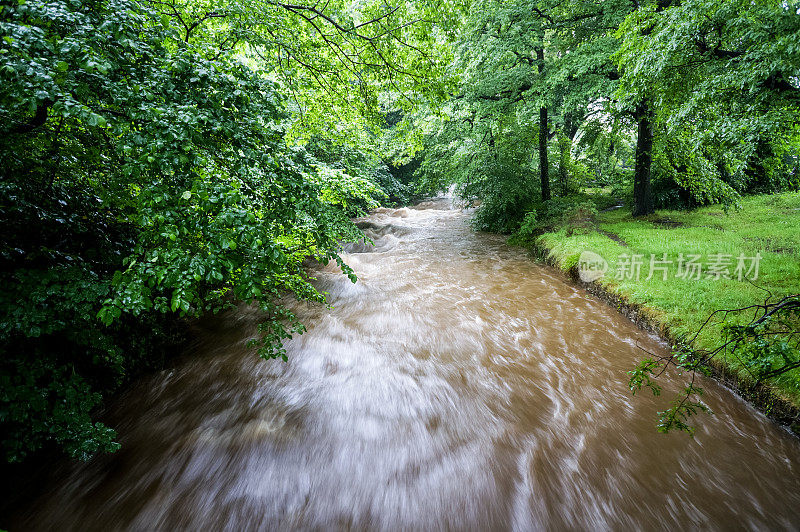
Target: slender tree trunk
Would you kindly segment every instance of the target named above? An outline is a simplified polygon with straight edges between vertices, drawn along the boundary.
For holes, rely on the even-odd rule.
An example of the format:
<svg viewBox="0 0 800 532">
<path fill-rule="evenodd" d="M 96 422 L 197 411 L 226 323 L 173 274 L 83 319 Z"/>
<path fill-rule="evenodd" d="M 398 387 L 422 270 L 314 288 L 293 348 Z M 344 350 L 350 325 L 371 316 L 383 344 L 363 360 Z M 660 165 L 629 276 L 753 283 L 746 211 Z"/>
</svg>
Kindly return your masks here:
<svg viewBox="0 0 800 532">
<path fill-rule="evenodd" d="M 570 160 L 571 154 L 570 155 L 571 142 L 566 135 L 561 135 L 558 142 L 560 154 L 559 169 L 561 195 L 566 196 L 569 190 L 568 183 L 569 176 L 568 175 L 567 166 Z"/>
<path fill-rule="evenodd" d="M 540 170 L 541 190 L 542 200 L 546 201 L 551 199 L 550 183 L 549 176 L 549 168 L 547 148 L 548 140 L 548 111 L 546 107 L 541 107 L 539 117 L 539 158 Z"/>
<path fill-rule="evenodd" d="M 639 105 L 636 114 L 638 125 L 638 133 L 635 160 L 633 216 L 642 216 L 654 212 L 653 200 L 651 190 L 651 174 L 653 137 L 651 119 L 651 109 L 646 101 Z"/>
<path fill-rule="evenodd" d="M 539 160 L 540 168 L 541 196 L 543 201 L 547 201 L 551 199 L 548 157 L 547 149 L 549 125 L 548 124 L 548 111 L 547 107 L 541 107 L 539 114 Z M 538 48 L 536 51 L 538 63 L 538 71 L 540 75 L 544 72 L 544 52 L 543 48 Z"/>
</svg>

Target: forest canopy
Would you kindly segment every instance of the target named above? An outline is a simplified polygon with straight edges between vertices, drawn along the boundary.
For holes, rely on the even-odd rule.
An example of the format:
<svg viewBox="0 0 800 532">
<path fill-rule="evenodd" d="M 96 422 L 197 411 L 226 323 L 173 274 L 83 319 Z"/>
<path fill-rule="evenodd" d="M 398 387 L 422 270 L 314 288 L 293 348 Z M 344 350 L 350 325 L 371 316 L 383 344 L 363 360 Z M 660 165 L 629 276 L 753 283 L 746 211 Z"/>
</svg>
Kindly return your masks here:
<svg viewBox="0 0 800 532">
<path fill-rule="evenodd" d="M 278 302 L 287 295 L 322 302 L 323 296 L 312 287 L 302 265 L 308 261 L 338 261 L 346 274 L 353 275 L 336 254 L 342 243 L 362 236 L 349 219 L 388 198 L 404 201 L 410 190 L 394 178 L 378 151 L 320 135 L 326 129 L 358 129 L 338 118 L 354 111 L 364 118 L 358 136 L 380 142 L 378 92 L 385 81 L 406 98 L 419 89 L 419 79 L 435 70 L 433 50 L 422 48 L 421 24 L 431 36 L 426 4 L 366 5 L 354 17 L 346 3 L 328 4 L 325 13 L 278 3 L 215 4 L 122 0 L 23 0 L 2 6 L 2 62 L 0 91 L 3 237 L 1 242 L 2 278 L 2 415 L 4 453 L 12 461 L 53 442 L 76 458 L 115 448 L 112 431 L 91 417 L 102 398 L 139 371 L 160 365 L 183 320 L 219 310 L 232 300 L 258 304 L 264 312 L 259 349 L 264 357 L 284 356 L 280 341 L 303 328 Z M 397 62 L 427 61 L 425 69 L 413 64 L 415 76 L 401 75 Z M 289 129 L 307 138 L 305 144 L 290 141 Z"/>
<path fill-rule="evenodd" d="M 456 41 L 452 74 L 461 82 L 439 114 L 425 122 L 426 155 L 421 178 L 432 189 L 454 180 L 464 195 L 482 200 L 477 222 L 481 228 L 509 232 L 519 228 L 525 215 L 553 195 L 568 196 L 584 187 L 612 187 L 617 197 L 627 197 L 635 215 L 648 215 L 656 207 L 689 207 L 712 203 L 735 204 L 741 194 L 798 188 L 798 109 L 800 105 L 800 19 L 798 3 L 722 1 L 592 2 L 490 1 L 474 1 Z"/>
</svg>

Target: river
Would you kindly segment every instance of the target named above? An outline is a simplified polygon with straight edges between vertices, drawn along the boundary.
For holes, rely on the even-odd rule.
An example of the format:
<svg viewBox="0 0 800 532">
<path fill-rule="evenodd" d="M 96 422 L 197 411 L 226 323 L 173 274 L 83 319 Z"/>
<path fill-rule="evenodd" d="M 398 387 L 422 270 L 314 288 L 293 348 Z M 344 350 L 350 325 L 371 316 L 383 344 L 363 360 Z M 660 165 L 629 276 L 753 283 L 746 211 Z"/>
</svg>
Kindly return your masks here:
<svg viewBox="0 0 800 532">
<path fill-rule="evenodd" d="M 316 270 L 316 286 L 327 292 L 332 309 L 306 303 L 294 305 L 309 331 L 287 342 L 289 361 L 262 361 L 244 344 L 254 333 L 259 313 L 246 306 L 198 324 L 191 344 L 170 368 L 140 380 L 112 405 L 107 417 L 118 430 L 122 447 L 118 453 L 55 471 L 49 488 L 19 517 L 20 530 L 57 530 L 462 529 L 473 530 L 600 529 L 797 529 L 800 525 L 800 442 L 721 386 L 705 381 L 706 401 L 715 414 L 698 417 L 696 436 L 656 433 L 655 416 L 683 380 L 666 378 L 664 397 L 629 393 L 626 373 L 643 354 L 639 347 L 663 353 L 664 345 L 600 301 L 495 236 L 470 231 L 467 215 L 441 198 L 411 208 L 379 210 L 360 223 L 375 245 L 351 245 L 343 256 L 360 278 L 355 285 L 331 267 Z"/>
</svg>

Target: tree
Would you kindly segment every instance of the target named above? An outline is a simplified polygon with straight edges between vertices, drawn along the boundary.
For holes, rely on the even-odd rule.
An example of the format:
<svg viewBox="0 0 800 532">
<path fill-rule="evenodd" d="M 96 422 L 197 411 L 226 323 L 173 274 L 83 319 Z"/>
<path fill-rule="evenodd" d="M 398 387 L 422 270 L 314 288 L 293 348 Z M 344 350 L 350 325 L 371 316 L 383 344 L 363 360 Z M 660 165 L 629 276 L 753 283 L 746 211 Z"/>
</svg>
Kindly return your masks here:
<svg viewBox="0 0 800 532">
<path fill-rule="evenodd" d="M 409 110 L 417 106 L 419 98 L 436 98 L 445 92 L 443 72 L 452 57 L 447 43 L 464 3 L 458 0 L 370 1 L 360 2 L 355 10 L 352 2 L 343 0 L 309 3 L 257 0 L 217 3 L 207 7 L 195 0 L 153 1 L 168 15 L 181 17 L 182 25 L 201 20 L 216 28 L 218 42 L 246 41 L 248 54 L 267 70 L 271 71 L 290 96 L 298 120 L 295 135 L 330 133 L 331 118 L 347 130 L 357 129 L 365 124 L 380 125 L 382 98 L 390 97 L 393 105 Z"/>
<path fill-rule="evenodd" d="M 548 156 L 548 134 L 549 130 L 548 113 L 548 108 L 544 105 L 539 108 L 539 164 L 541 195 L 542 201 L 547 201 L 551 199 Z M 540 76 L 544 75 L 544 45 L 536 48 L 537 69 Z"/>
<path fill-rule="evenodd" d="M 228 20 L 215 12 L 179 16 L 156 12 L 136 0 L 32 1 L 2 6 L 3 65 L 0 69 L 0 121 L 4 128 L 0 146 L 1 184 L 0 219 L 6 229 L 1 237 L 0 364 L 2 445 L 8 460 L 19 460 L 43 447 L 55 446 L 80 459 L 117 448 L 112 430 L 92 418 L 103 398 L 139 371 L 162 363 L 163 347 L 172 343 L 178 320 L 220 310 L 232 299 L 260 306 L 264 316 L 257 345 L 263 357 L 285 356 L 280 342 L 303 327 L 278 301 L 285 295 L 322 302 L 302 267 L 305 261 L 337 261 L 348 276 L 353 274 L 337 255 L 341 242 L 362 237 L 349 218 L 358 206 L 371 207 L 380 192 L 372 182 L 327 165 L 304 150 L 287 144 L 284 132 L 289 119 L 280 86 L 252 67 L 204 22 Z"/>
<path fill-rule="evenodd" d="M 551 140 L 557 138 L 558 164 L 563 194 L 570 191 L 568 184 L 570 174 L 580 174 L 572 155 L 578 137 L 590 122 L 611 129 L 613 117 L 612 96 L 620 77 L 612 58 L 620 44 L 607 30 L 617 27 L 632 9 L 629 2 L 560 2 L 520 0 L 513 2 L 478 1 L 464 23 L 452 68 L 461 79 L 461 87 L 454 96 L 451 110 L 460 109 L 447 119 L 458 118 L 462 134 L 470 135 L 471 143 L 496 143 L 496 135 L 485 134 L 486 120 L 495 123 L 506 135 L 530 127 L 538 142 L 538 194 L 542 202 L 548 202 L 552 195 L 550 182 L 551 162 L 549 155 Z M 524 187 L 483 187 L 483 192 L 492 194 L 513 191 L 506 202 L 479 195 L 484 204 L 479 220 L 492 208 L 498 208 L 498 219 L 504 220 L 499 226 L 514 228 L 533 205 L 533 198 L 523 202 L 516 199 Z M 483 179 L 489 164 L 478 165 L 478 170 L 449 172 L 455 181 L 464 184 Z M 515 144 L 520 168 L 515 179 L 524 181 L 530 149 L 518 140 Z M 438 144 L 437 135 L 448 129 L 452 132 L 457 126 L 445 126 L 429 139 L 429 145 Z M 445 172 L 444 168 L 431 165 L 426 180 L 435 172 Z M 446 134 L 440 140 L 454 146 Z M 511 204 L 518 212 L 509 218 Z M 511 122 L 517 125 L 512 129 L 506 129 Z M 428 149 L 432 159 L 436 150 Z M 470 186 L 473 193 L 480 191 Z"/>
<path fill-rule="evenodd" d="M 635 159 L 633 216 L 641 216 L 651 214 L 654 210 L 651 187 L 651 175 L 653 140 L 652 125 L 652 115 L 651 106 L 644 99 L 638 106 L 635 115 L 637 126 L 637 138 Z"/>
<path fill-rule="evenodd" d="M 796 78 L 800 68 L 800 21 L 797 4 L 769 2 L 734 2 L 684 1 L 649 3 L 629 15 L 617 33 L 621 40 L 621 47 L 615 57 L 623 74 L 616 97 L 629 102 L 648 101 L 651 109 L 650 127 L 659 129 L 662 138 L 653 155 L 658 171 L 689 192 L 696 202 L 734 202 L 739 193 L 749 190 L 775 190 L 792 185 L 789 169 L 782 162 L 784 154 L 797 154 L 797 118 L 800 87 Z"/>
<path fill-rule="evenodd" d="M 514 230 L 537 195 L 549 199 L 550 189 L 547 150 L 550 134 L 546 107 L 547 95 L 538 84 L 544 68 L 543 30 L 538 18 L 531 17 L 525 2 L 502 3 L 486 1 L 474 3 L 463 24 L 456 47 L 456 58 L 451 68 L 452 75 L 460 81 L 455 95 L 441 113 L 433 112 L 427 122 L 435 124 L 429 131 L 422 170 L 423 182 L 434 189 L 443 180 L 455 181 L 464 195 L 481 199 L 483 204 L 476 220 L 477 226 L 504 231 Z M 534 162 L 533 157 L 537 140 L 540 148 L 537 183 L 531 179 Z"/>
</svg>

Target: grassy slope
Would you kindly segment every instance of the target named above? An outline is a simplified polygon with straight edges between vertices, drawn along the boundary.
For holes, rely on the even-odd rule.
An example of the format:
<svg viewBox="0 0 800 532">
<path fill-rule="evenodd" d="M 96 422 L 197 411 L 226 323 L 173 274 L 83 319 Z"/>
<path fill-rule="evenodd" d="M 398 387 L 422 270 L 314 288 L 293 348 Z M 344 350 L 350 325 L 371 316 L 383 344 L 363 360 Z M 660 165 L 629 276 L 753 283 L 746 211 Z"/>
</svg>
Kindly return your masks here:
<svg viewBox="0 0 800 532">
<path fill-rule="evenodd" d="M 587 230 L 570 235 L 566 229 L 542 235 L 538 242 L 550 250 L 552 257 L 565 271 L 576 264 L 579 254 L 586 249 L 600 254 L 609 262 L 610 270 L 599 282 L 608 290 L 622 294 L 630 301 L 644 306 L 652 317 L 668 327 L 675 336 L 694 333 L 714 310 L 739 308 L 765 300 L 766 292 L 749 283 L 736 280 L 686 280 L 675 277 L 678 254 L 701 254 L 704 264 L 710 254 L 724 253 L 733 255 L 734 266 L 739 253 L 753 257 L 758 251 L 762 256 L 759 274 L 755 284 L 772 292 L 774 298 L 800 292 L 800 193 L 787 193 L 778 195 L 749 197 L 742 200 L 742 208 L 725 213 L 721 207 L 707 207 L 692 211 L 660 211 L 645 218 L 633 219 L 625 208 L 603 212 L 597 216 L 597 228 L 617 236 L 624 244 L 598 231 Z M 616 280 L 614 276 L 619 254 L 643 254 L 645 263 L 640 280 Z M 772 383 L 781 395 L 800 405 L 800 370 L 795 370 Z M 651 252 L 659 257 L 664 253 L 673 261 L 666 281 L 662 280 L 660 272 L 650 281 L 645 280 Z M 719 327 L 713 327 L 699 339 L 699 347 L 709 348 L 719 342 Z M 740 370 L 741 366 L 733 357 L 725 361 L 729 367 Z"/>
</svg>

